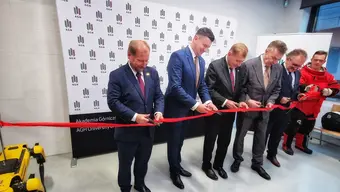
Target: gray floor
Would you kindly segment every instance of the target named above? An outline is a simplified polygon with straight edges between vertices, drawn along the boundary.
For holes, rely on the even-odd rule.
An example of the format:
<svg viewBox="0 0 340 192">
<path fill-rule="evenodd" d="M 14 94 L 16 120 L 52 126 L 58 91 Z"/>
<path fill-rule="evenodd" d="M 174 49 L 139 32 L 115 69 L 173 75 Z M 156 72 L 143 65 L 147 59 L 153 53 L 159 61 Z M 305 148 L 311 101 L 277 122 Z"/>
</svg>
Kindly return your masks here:
<svg viewBox="0 0 340 192">
<path fill-rule="evenodd" d="M 252 134 L 246 136 L 244 160 L 238 173 L 231 173 L 229 168 L 232 162 L 231 150 L 228 151 L 227 157 L 224 166 L 230 177 L 226 180 L 220 179 L 217 181 L 213 181 L 207 178 L 200 168 L 201 165 L 203 137 L 186 140 L 182 151 L 183 157 L 183 166 L 194 174 L 192 178 L 182 178 L 186 188 L 182 191 L 194 192 L 217 191 L 230 191 L 241 192 L 246 191 L 257 192 L 286 192 L 290 191 L 299 192 L 340 192 L 340 148 L 329 144 L 318 145 L 318 141 L 313 140 L 310 146 L 315 152 L 311 157 L 296 150 L 294 156 L 289 156 L 285 154 L 280 150 L 278 156 L 282 166 L 281 168 L 276 168 L 265 159 L 264 167 L 272 177 L 272 181 L 267 181 L 263 179 L 250 169 L 251 150 L 252 142 Z M 71 154 L 48 157 L 45 169 L 46 172 L 45 177 L 48 192 L 99 192 L 119 191 L 117 183 L 117 153 L 103 155 L 79 160 L 76 168 L 70 168 Z M 168 169 L 166 153 L 166 145 L 162 144 L 154 147 L 151 159 L 149 163 L 149 169 L 146 180 L 146 184 L 152 191 L 161 192 L 168 192 L 181 191 L 173 186 L 168 176 Z M 37 170 L 34 161 L 29 169 L 33 172 Z"/>
</svg>

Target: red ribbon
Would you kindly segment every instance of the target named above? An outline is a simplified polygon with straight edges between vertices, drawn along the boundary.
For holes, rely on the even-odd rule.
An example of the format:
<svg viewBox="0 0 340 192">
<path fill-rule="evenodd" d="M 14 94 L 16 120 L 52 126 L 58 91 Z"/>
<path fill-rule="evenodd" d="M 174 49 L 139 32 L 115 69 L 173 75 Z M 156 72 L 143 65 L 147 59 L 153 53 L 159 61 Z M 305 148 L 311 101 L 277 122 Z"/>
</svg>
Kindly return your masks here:
<svg viewBox="0 0 340 192">
<path fill-rule="evenodd" d="M 112 128 L 133 127 L 137 127 L 154 126 L 156 125 L 150 123 L 142 124 L 126 124 L 104 123 L 82 122 L 73 122 L 69 123 L 61 122 L 21 122 L 15 123 L 0 121 L 0 126 L 7 127 L 42 127 L 40 126 L 47 127 L 53 127 L 76 128 L 90 128 L 103 127 Z M 293 107 L 297 104 L 293 103 L 288 108 L 280 105 L 273 105 L 272 108 L 252 108 L 244 109 L 246 108 L 229 109 L 225 109 L 212 112 L 193 116 L 177 118 L 164 118 L 163 120 L 159 121 L 154 121 L 157 123 L 173 123 L 200 118 L 210 116 L 216 113 L 242 112 L 269 111 L 275 108 L 279 108 L 283 110 L 285 110 L 293 108 Z"/>
</svg>

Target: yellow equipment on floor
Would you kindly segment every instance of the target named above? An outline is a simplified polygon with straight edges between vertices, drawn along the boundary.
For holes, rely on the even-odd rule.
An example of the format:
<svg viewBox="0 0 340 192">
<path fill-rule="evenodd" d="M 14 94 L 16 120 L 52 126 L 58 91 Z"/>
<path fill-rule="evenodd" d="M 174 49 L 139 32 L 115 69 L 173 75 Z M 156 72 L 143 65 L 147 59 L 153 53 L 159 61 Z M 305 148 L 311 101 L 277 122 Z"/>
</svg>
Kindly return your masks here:
<svg viewBox="0 0 340 192">
<path fill-rule="evenodd" d="M 43 149 L 37 142 L 33 148 L 29 148 L 26 144 L 11 145 L 4 147 L 1 132 L 0 130 L 0 137 L 2 149 L 0 156 L 0 192 L 46 192 L 44 184 L 44 171 L 45 155 Z M 39 170 L 41 181 L 38 177 L 37 179 L 34 174 L 30 174 L 26 179 L 26 172 L 27 172 L 31 157 L 34 157 L 39 165 Z"/>
</svg>

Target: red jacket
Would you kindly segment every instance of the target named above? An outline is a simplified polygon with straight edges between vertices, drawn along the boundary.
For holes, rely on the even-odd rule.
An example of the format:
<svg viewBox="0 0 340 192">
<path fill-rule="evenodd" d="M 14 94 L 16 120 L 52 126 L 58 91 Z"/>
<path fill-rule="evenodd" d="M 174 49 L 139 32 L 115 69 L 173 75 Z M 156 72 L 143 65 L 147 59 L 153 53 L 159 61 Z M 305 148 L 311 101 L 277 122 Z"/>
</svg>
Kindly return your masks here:
<svg viewBox="0 0 340 192">
<path fill-rule="evenodd" d="M 313 118 L 317 117 L 319 113 L 324 100 L 327 98 L 322 95 L 322 90 L 326 88 L 330 88 L 333 92 L 329 97 L 336 95 L 339 91 L 340 86 L 334 78 L 334 76 L 327 71 L 325 67 L 323 71 L 316 71 L 308 67 L 310 65 L 308 64 L 301 69 L 300 87 L 303 89 L 299 91 L 305 94 L 305 100 L 301 100 L 296 104 L 296 108 L 303 112 L 307 116 L 309 116 Z M 313 85 L 309 91 L 305 92 L 304 91 L 304 88 L 309 85 Z"/>
</svg>

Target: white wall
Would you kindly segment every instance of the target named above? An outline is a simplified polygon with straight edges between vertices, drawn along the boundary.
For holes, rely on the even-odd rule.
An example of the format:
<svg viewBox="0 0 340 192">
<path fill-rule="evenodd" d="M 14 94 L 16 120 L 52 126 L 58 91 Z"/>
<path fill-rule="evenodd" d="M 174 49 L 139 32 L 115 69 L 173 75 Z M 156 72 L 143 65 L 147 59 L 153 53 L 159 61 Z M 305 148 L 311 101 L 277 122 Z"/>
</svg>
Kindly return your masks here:
<svg viewBox="0 0 340 192">
<path fill-rule="evenodd" d="M 0 0 L 0 108 L 1 116 L 4 121 L 56 121 L 63 122 L 68 121 L 68 113 L 64 67 L 61 52 L 61 46 L 58 28 L 55 0 Z M 298 21 L 294 26 L 287 22 L 282 22 L 286 16 L 281 0 L 213 0 L 209 1 L 201 0 L 149 0 L 152 2 L 212 13 L 236 18 L 238 22 L 237 39 L 247 44 L 250 50 L 249 57 L 255 56 L 257 36 L 262 34 L 286 32 L 298 32 Z M 69 129 L 45 128 L 3 128 L 5 144 L 10 144 L 26 142 L 31 145 L 38 141 L 44 146 L 48 155 L 71 152 L 70 135 Z M 300 16 L 300 10 L 296 3 L 291 5 L 289 13 Z"/>
</svg>

